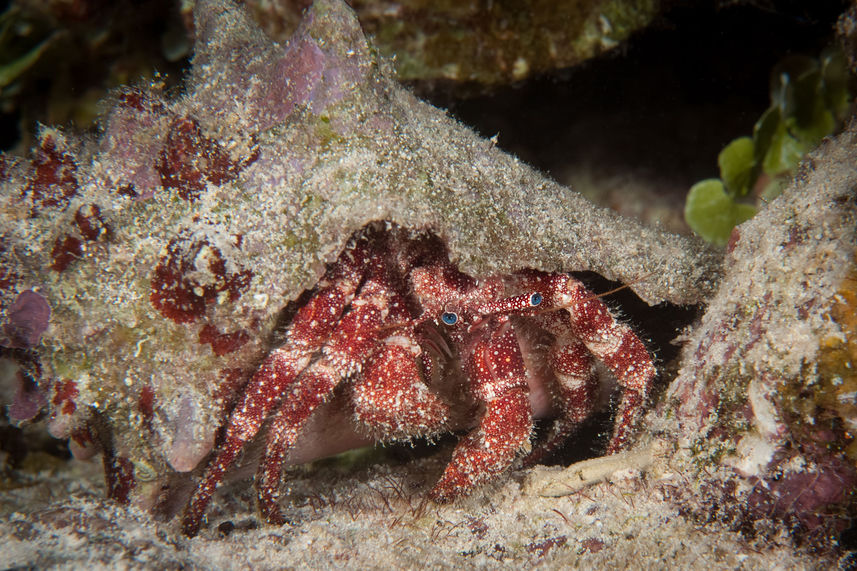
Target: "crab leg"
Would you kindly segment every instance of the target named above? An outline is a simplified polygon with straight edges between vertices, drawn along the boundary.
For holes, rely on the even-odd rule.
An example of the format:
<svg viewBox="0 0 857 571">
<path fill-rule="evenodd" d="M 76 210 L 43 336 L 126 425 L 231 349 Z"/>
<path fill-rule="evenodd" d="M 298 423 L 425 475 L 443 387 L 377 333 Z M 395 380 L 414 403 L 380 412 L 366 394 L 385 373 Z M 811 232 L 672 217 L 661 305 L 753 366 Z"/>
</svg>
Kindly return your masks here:
<svg viewBox="0 0 857 571">
<path fill-rule="evenodd" d="M 404 335 L 395 335 L 384 340 L 354 380 L 352 391 L 356 419 L 383 438 L 407 438 L 435 433 L 447 422 L 448 408 L 424 383 L 417 362 L 419 347 L 403 347 L 400 343 Z M 327 365 L 314 365 L 301 376 L 294 390 L 278 412 L 269 432 L 265 455 L 261 463 L 257 478 L 260 510 L 267 522 L 274 524 L 284 523 L 278 502 L 283 463 L 289 450 L 295 443 L 303 427 L 314 410 L 329 398 L 339 381 Z"/>
<path fill-rule="evenodd" d="M 361 240 L 341 256 L 339 261 L 320 283 L 321 287 L 296 314 L 286 334 L 286 343 L 268 356 L 249 382 L 240 402 L 229 418 L 224 438 L 192 496 L 183 516 L 182 527 L 184 534 L 193 538 L 198 532 L 202 517 L 214 491 L 246 443 L 256 435 L 267 416 L 281 402 L 282 396 L 306 367 L 319 347 L 330 337 L 363 278 L 367 244 L 365 240 Z"/>
<path fill-rule="evenodd" d="M 616 416 L 614 432 L 607 450 L 608 454 L 618 452 L 626 443 L 634 426 L 642 413 L 644 403 L 655 377 L 656 370 L 651 356 L 643 343 L 628 326 L 615 320 L 604 303 L 595 297 L 579 282 L 570 278 L 567 287 L 575 302 L 568 306 L 571 328 L 574 333 L 613 373 L 623 390 Z"/>
<path fill-rule="evenodd" d="M 506 316 L 495 319 L 502 324 L 487 336 L 476 340 L 468 357 L 466 365 L 474 396 L 485 404 L 485 411 L 478 426 L 459 442 L 445 471 L 430 493 L 431 498 L 440 502 L 446 502 L 469 492 L 475 487 L 504 471 L 513 463 L 519 451 L 527 449 L 532 428 L 532 417 L 529 400 L 529 392 L 523 360 L 516 336 Z"/>
<path fill-rule="evenodd" d="M 397 294 L 391 292 L 390 284 L 383 279 L 383 268 L 376 267 L 352 303 L 351 309 L 342 318 L 328 341 L 322 349 L 323 356 L 311 364 L 298 379 L 282 402 L 269 430 L 264 454 L 257 473 L 257 485 L 260 510 L 267 522 L 274 524 L 284 523 L 278 501 L 284 461 L 289 449 L 293 447 L 304 426 L 314 411 L 331 397 L 335 388 L 342 380 L 359 374 L 365 357 L 383 350 L 382 339 L 389 334 L 391 328 L 399 327 L 409 319 L 403 302 Z"/>
<path fill-rule="evenodd" d="M 534 447 L 534 450 L 525 458 L 525 465 L 530 466 L 536 464 L 562 446 L 575 431 L 580 424 L 588 418 L 594 407 L 597 388 L 597 379 L 594 373 L 592 360 L 585 346 L 574 338 L 557 339 L 547 356 L 549 365 L 555 376 L 556 382 L 553 386 L 555 404 L 561 412 L 561 416 L 555 420 L 547 437 Z"/>
<path fill-rule="evenodd" d="M 546 302 L 544 308 L 564 309 L 568 317 L 567 325 L 552 325 L 555 321 L 547 322 L 546 328 L 560 338 L 566 338 L 570 335 L 578 339 L 610 369 L 623 389 L 613 435 L 607 451 L 613 453 L 619 451 L 628 440 L 631 430 L 641 414 L 656 372 L 651 356 L 645 346 L 628 326 L 614 319 L 606 305 L 576 279 L 564 274 L 547 274 L 530 270 L 519 274 L 526 287 L 542 292 Z"/>
</svg>

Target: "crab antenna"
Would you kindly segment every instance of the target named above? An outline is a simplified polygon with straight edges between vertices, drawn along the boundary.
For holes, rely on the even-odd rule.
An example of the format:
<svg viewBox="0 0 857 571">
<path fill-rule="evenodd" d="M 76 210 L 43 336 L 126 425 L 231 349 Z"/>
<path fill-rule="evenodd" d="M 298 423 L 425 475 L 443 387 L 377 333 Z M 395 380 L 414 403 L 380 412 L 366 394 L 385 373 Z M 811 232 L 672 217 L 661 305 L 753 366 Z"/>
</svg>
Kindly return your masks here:
<svg viewBox="0 0 857 571">
<path fill-rule="evenodd" d="M 652 274 L 647 274 L 642 277 L 628 284 L 622 284 L 612 289 L 599 293 L 594 293 L 582 299 L 576 300 L 570 305 L 564 307 L 567 309 L 572 306 L 581 304 L 590 300 L 602 298 L 623 290 L 628 289 L 634 284 L 641 282 L 648 278 Z M 557 308 L 546 308 L 547 312 Z"/>
<path fill-rule="evenodd" d="M 480 314 L 512 313 L 537 306 L 543 302 L 543 296 L 537 292 L 531 292 L 491 302 L 480 306 L 478 310 Z"/>
</svg>

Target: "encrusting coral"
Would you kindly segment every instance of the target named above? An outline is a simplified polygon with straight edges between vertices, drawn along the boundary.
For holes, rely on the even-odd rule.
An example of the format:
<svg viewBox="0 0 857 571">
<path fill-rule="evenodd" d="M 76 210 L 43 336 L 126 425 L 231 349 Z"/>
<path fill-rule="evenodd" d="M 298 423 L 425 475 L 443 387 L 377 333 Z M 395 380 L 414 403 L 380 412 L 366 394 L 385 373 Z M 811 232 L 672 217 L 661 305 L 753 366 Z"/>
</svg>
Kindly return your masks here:
<svg viewBox="0 0 857 571">
<path fill-rule="evenodd" d="M 210 451 L 225 413 L 269 346 L 282 309 L 316 281 L 351 233 L 373 220 L 389 220 L 410 228 L 429 228 L 445 240 L 461 269 L 478 276 L 528 267 L 550 271 L 592 270 L 627 283 L 647 302 L 697 303 L 712 290 L 717 276 L 714 256 L 695 241 L 648 228 L 596 207 L 529 168 L 398 86 L 385 62 L 377 58 L 350 9 L 337 0 L 317 1 L 287 45 L 272 44 L 230 1 L 216 0 L 196 4 L 196 50 L 184 93 L 170 99 L 156 85 L 122 88 L 108 107 L 96 138 L 45 127 L 30 158 L 0 157 L 2 249 L 0 255 L 1 305 L 6 332 L 31 319 L 15 308 L 47 306 L 51 321 L 37 346 L 31 338 L 17 378 L 23 401 L 12 405 L 14 420 L 23 421 L 35 414 L 35 385 L 48 402 L 51 434 L 69 440 L 77 457 L 102 452 L 112 492 L 119 500 L 152 503 L 166 474 L 192 470 Z"/>
<path fill-rule="evenodd" d="M 723 281 L 684 348 L 681 370 L 667 393 L 660 419 L 680 449 L 672 461 L 691 470 L 709 471 L 695 491 L 708 501 L 693 500 L 698 510 L 717 512 L 746 528 L 769 525 L 772 517 L 822 543 L 833 541 L 852 519 L 857 501 L 857 458 L 855 451 L 855 383 L 857 379 L 854 290 L 857 246 L 857 170 L 853 164 L 857 148 L 857 130 L 853 126 L 812 153 L 787 191 L 751 220 L 733 229 L 726 255 Z"/>
</svg>

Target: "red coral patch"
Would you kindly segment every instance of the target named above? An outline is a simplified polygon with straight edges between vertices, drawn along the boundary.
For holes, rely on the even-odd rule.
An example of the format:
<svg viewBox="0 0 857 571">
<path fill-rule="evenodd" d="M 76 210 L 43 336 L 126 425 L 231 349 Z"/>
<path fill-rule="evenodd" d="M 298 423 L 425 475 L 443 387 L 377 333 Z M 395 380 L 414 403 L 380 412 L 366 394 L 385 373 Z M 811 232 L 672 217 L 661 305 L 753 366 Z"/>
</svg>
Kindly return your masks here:
<svg viewBox="0 0 857 571">
<path fill-rule="evenodd" d="M 210 344 L 215 355 L 220 356 L 230 353 L 238 349 L 250 340 L 250 336 L 246 331 L 241 330 L 230 333 L 222 333 L 214 326 L 210 324 L 205 324 L 200 331 L 199 336 L 199 342 L 203 344 Z"/>
<path fill-rule="evenodd" d="M 136 191 L 133 184 L 126 184 L 119 187 L 116 192 L 121 196 L 126 196 L 132 198 L 136 198 L 140 195 Z"/>
<path fill-rule="evenodd" d="M 154 417 L 154 406 L 155 394 L 154 390 L 151 386 L 147 385 L 141 389 L 138 399 L 138 409 L 147 427 L 151 430 Z"/>
<path fill-rule="evenodd" d="M 72 262 L 83 257 L 83 250 L 82 241 L 78 238 L 67 234 L 66 236 L 57 238 L 52 249 L 51 254 L 53 261 L 51 268 L 58 272 L 64 272 Z"/>
<path fill-rule="evenodd" d="M 601 540 L 595 537 L 591 537 L 586 539 L 581 542 L 582 547 L 581 551 L 584 552 L 588 551 L 593 554 L 601 551 L 605 547 L 605 543 Z"/>
<path fill-rule="evenodd" d="M 166 317 L 178 323 L 190 323 L 205 314 L 206 305 L 215 301 L 222 294 L 226 294 L 230 302 L 236 301 L 249 285 L 252 275 L 251 271 L 230 272 L 221 251 L 208 243 L 206 239 L 194 239 L 182 234 L 169 243 L 166 254 L 160 261 L 153 274 L 150 299 L 152 305 Z"/>
<path fill-rule="evenodd" d="M 548 538 L 541 541 L 531 543 L 526 546 L 526 550 L 530 553 L 535 555 L 540 558 L 545 556 L 550 551 L 556 548 L 564 546 L 567 542 L 567 536 L 556 536 L 558 537 Z"/>
<path fill-rule="evenodd" d="M 71 431 L 70 439 L 82 449 L 92 449 L 95 445 L 95 438 L 90 428 L 87 424 L 83 424 L 76 427 Z"/>
<path fill-rule="evenodd" d="M 235 179 L 242 169 L 257 158 L 257 152 L 244 161 L 234 161 L 223 147 L 211 139 L 204 136 L 197 121 L 187 117 L 175 119 L 170 127 L 169 133 L 156 168 L 160 174 L 162 187 L 176 190 L 181 198 L 190 201 L 196 200 L 205 188 L 206 181 L 220 185 Z"/>
<path fill-rule="evenodd" d="M 133 463 L 127 458 L 116 455 L 112 453 L 105 453 L 103 459 L 106 481 L 108 489 L 108 497 L 123 505 L 129 504 L 130 500 L 130 493 L 136 486 L 135 472 Z"/>
<path fill-rule="evenodd" d="M 138 88 L 130 88 L 122 91 L 118 97 L 118 105 L 142 112 L 148 112 L 163 113 L 165 110 L 163 103 L 158 99 L 154 97 L 149 93 Z"/>
<path fill-rule="evenodd" d="M 75 214 L 74 220 L 82 236 L 88 241 L 95 241 L 103 237 L 107 239 L 111 237 L 112 232 L 109 226 L 101 215 L 101 211 L 99 206 L 94 204 L 89 204 L 80 207 Z"/>
<path fill-rule="evenodd" d="M 67 234 L 56 239 L 51 254 L 53 261 L 51 268 L 59 272 L 65 271 L 72 262 L 83 257 L 84 251 L 83 243 L 95 241 L 102 238 L 109 239 L 112 233 L 110 228 L 101 215 L 101 210 L 97 205 L 90 204 L 79 207 L 74 216 L 74 223 L 82 239 L 74 234 Z"/>
<path fill-rule="evenodd" d="M 52 135 L 44 136 L 32 162 L 33 174 L 27 186 L 24 190 L 24 194 L 30 196 L 34 207 L 52 207 L 65 208 L 79 189 L 76 174 L 77 167 L 71 155 L 58 149 L 56 141 Z"/>
<path fill-rule="evenodd" d="M 61 410 L 63 414 L 70 415 L 76 410 L 76 406 L 74 399 L 79 395 L 79 391 L 74 381 L 67 379 L 56 382 L 54 388 L 54 396 L 51 401 L 54 406 L 58 407 L 62 406 Z"/>
</svg>

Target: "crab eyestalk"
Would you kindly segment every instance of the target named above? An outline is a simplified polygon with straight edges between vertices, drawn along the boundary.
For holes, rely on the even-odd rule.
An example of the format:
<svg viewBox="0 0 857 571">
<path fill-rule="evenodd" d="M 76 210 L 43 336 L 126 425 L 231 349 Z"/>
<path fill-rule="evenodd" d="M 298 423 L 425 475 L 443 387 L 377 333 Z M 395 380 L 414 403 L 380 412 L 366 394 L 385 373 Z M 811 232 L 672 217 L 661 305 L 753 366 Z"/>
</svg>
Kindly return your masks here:
<svg viewBox="0 0 857 571">
<path fill-rule="evenodd" d="M 477 311 L 480 315 L 507 314 L 515 313 L 538 306 L 542 303 L 543 297 L 541 293 L 535 291 L 490 302 L 477 307 Z"/>
</svg>

